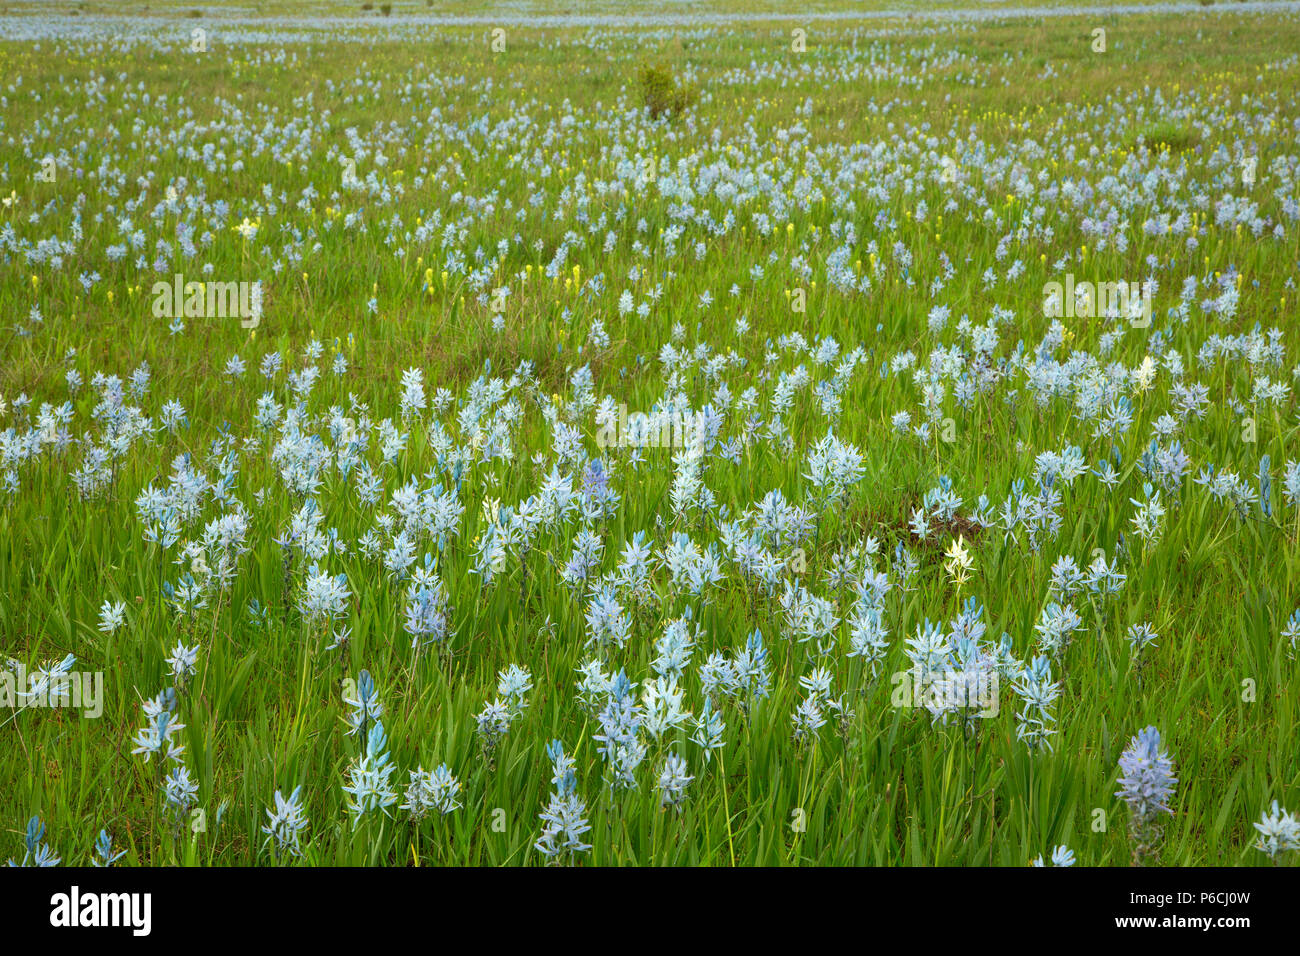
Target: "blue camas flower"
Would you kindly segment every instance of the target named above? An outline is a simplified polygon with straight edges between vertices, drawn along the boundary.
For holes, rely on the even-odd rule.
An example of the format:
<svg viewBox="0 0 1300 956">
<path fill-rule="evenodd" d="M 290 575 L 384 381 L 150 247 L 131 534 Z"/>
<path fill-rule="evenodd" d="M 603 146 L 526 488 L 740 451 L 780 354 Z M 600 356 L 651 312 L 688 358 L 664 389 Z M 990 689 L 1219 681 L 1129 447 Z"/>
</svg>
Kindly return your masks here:
<svg viewBox="0 0 1300 956">
<path fill-rule="evenodd" d="M 668 753 L 659 777 L 659 785 L 661 796 L 661 806 L 670 806 L 679 811 L 685 798 L 686 786 L 695 778 L 687 772 L 688 767 L 684 758 L 675 753 Z"/>
<path fill-rule="evenodd" d="M 353 709 L 347 718 L 350 729 L 346 732 L 348 736 L 358 735 L 364 742 L 367 738 L 370 727 L 376 723 L 383 713 L 382 704 L 379 700 L 373 679 L 368 670 L 363 669 L 358 676 L 356 684 L 356 698 L 345 697 L 343 702 Z"/>
<path fill-rule="evenodd" d="M 565 755 L 561 741 L 554 739 L 545 748 L 553 769 L 552 781 L 555 788 L 548 805 L 539 815 L 544 825 L 539 838 L 534 845 L 546 858 L 549 864 L 556 865 L 572 861 L 576 854 L 590 850 L 591 846 L 580 839 L 591 827 L 585 816 L 585 804 L 577 795 L 573 760 Z"/>
<path fill-rule="evenodd" d="M 412 822 L 418 822 L 434 810 L 443 816 L 462 806 L 456 799 L 460 789 L 460 783 L 451 773 L 445 762 L 432 771 L 423 771 L 422 766 L 415 771 L 410 771 L 410 781 L 406 791 L 406 800 L 399 808 L 409 812 Z"/>
<path fill-rule="evenodd" d="M 1119 765 L 1122 772 L 1119 782 L 1121 788 L 1116 794 L 1126 802 L 1135 816 L 1142 819 L 1151 819 L 1160 813 L 1172 813 L 1166 802 L 1173 794 L 1177 781 L 1173 774 L 1173 764 L 1167 753 L 1160 749 L 1160 733 L 1154 726 L 1149 726 L 1131 739 L 1130 745 L 1121 756 Z"/>
<path fill-rule="evenodd" d="M 1278 801 L 1273 800 L 1270 811 L 1263 814 L 1260 822 L 1253 825 L 1260 835 L 1254 846 L 1276 862 L 1278 855 L 1300 849 L 1300 819 L 1279 806 Z"/>
<path fill-rule="evenodd" d="M 1161 832 L 1156 822 L 1161 814 L 1172 814 L 1168 802 L 1175 791 L 1177 780 L 1173 773 L 1173 761 L 1161 747 L 1160 732 L 1153 726 L 1149 726 L 1131 739 L 1129 746 L 1122 754 L 1119 763 L 1121 774 L 1118 781 L 1120 788 L 1115 794 L 1127 803 L 1131 811 L 1130 826 L 1134 863 L 1139 865 L 1157 853 Z"/>
<path fill-rule="evenodd" d="M 1051 865 L 1055 867 L 1070 867 L 1076 863 L 1073 851 L 1064 845 L 1059 845 L 1053 849 L 1051 856 Z M 1033 867 L 1044 867 L 1045 865 L 1041 854 L 1029 864 Z"/>
<path fill-rule="evenodd" d="M 267 808 L 268 823 L 262 826 L 261 831 L 268 835 L 262 846 L 272 843 L 277 862 L 285 855 L 297 857 L 303 855 L 299 843 L 301 832 L 309 825 L 304 810 L 300 804 L 301 786 L 297 786 L 286 800 L 277 788 L 274 795 L 275 809 Z"/>
<path fill-rule="evenodd" d="M 91 861 L 93 867 L 110 867 L 119 859 L 126 855 L 126 851 L 113 852 L 112 836 L 105 830 L 101 829 L 94 844 L 95 856 Z"/>
<path fill-rule="evenodd" d="M 9 859 L 5 864 L 10 867 L 36 867 L 43 868 L 57 866 L 62 861 L 47 844 L 41 842 L 45 832 L 45 826 L 36 815 L 28 820 L 25 836 L 26 852 L 21 863 L 15 863 L 13 859 Z"/>
<path fill-rule="evenodd" d="M 390 785 L 389 779 L 395 768 L 387 751 L 387 740 L 382 723 L 377 721 L 370 728 L 365 755 L 350 770 L 350 783 L 341 789 L 349 795 L 348 808 L 354 815 L 353 824 L 354 828 L 364 814 L 379 810 L 387 813 L 387 808 L 397 801 L 397 795 Z"/>
</svg>

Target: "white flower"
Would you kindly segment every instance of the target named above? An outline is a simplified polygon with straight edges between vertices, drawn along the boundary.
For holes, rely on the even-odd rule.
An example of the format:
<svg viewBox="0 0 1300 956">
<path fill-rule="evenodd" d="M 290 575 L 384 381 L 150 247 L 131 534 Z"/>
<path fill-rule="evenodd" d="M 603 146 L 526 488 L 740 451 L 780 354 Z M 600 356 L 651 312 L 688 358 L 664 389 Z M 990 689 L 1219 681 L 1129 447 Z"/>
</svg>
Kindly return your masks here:
<svg viewBox="0 0 1300 956">
<path fill-rule="evenodd" d="M 106 600 L 100 610 L 100 617 L 99 630 L 104 633 L 113 633 L 123 625 L 126 605 L 123 601 L 115 604 L 110 601 Z"/>
<path fill-rule="evenodd" d="M 167 660 L 169 666 L 174 677 L 181 680 L 187 679 L 195 673 L 198 647 L 187 647 L 183 642 L 179 641 Z"/>
<path fill-rule="evenodd" d="M 1144 359 L 1140 366 L 1133 373 L 1133 380 L 1138 392 L 1143 392 L 1149 389 L 1153 383 L 1157 367 L 1149 354 Z"/>
</svg>

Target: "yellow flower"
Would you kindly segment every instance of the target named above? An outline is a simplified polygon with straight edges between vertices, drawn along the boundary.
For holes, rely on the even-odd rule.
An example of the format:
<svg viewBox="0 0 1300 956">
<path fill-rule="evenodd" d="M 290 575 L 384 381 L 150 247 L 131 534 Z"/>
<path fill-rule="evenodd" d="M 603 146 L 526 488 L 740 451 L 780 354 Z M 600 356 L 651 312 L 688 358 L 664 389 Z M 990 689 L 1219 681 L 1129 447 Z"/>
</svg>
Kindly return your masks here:
<svg viewBox="0 0 1300 956">
<path fill-rule="evenodd" d="M 969 552 L 964 546 L 963 536 L 959 534 L 958 538 L 951 543 L 945 554 L 946 559 L 945 569 L 954 582 L 959 585 L 964 584 L 968 578 L 968 573 L 973 567 L 973 560 Z"/>
</svg>

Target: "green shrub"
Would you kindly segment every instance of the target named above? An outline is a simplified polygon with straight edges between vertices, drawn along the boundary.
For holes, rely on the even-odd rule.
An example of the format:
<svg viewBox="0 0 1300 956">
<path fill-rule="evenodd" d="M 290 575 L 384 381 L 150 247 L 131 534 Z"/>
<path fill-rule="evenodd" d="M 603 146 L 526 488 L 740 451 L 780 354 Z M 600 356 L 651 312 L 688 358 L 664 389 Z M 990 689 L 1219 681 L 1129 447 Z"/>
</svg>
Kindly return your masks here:
<svg viewBox="0 0 1300 956">
<path fill-rule="evenodd" d="M 668 67 L 662 64 L 647 64 L 640 69 L 639 78 L 644 104 L 648 109 L 652 118 L 658 118 L 666 114 L 675 116 L 696 102 L 698 94 L 694 87 L 677 81 Z"/>
</svg>

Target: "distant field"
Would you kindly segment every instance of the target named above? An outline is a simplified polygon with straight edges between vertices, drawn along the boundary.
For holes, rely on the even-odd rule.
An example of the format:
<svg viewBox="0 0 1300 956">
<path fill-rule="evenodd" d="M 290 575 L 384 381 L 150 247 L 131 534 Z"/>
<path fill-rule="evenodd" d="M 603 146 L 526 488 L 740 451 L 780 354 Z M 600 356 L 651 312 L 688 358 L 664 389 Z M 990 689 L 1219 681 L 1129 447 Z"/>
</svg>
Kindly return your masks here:
<svg viewBox="0 0 1300 956">
<path fill-rule="evenodd" d="M 1300 226 L 1300 4 L 856 3 L 555 3 L 474 4 L 378 3 L 4 3 L 0 5 L 0 662 L 0 861 L 122 864 L 1026 865 L 1034 859 L 1101 866 L 1295 863 L 1300 811 L 1300 506 L 1295 327 Z"/>
</svg>

